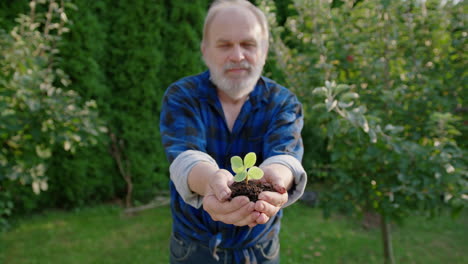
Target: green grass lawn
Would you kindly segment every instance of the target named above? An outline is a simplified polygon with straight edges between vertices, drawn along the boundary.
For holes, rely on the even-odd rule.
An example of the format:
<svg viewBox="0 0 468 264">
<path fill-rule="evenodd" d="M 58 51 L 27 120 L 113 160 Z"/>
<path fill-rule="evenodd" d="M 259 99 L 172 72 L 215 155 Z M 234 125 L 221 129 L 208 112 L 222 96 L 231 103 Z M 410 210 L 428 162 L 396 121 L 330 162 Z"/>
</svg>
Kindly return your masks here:
<svg viewBox="0 0 468 264">
<path fill-rule="evenodd" d="M 168 247 L 171 224 L 170 209 L 166 206 L 146 211 L 131 217 L 123 216 L 119 207 L 107 205 L 68 212 L 54 211 L 15 221 L 12 231 L 0 234 L 0 264 L 47 263 L 74 264 L 95 263 L 168 263 Z M 345 263 L 383 263 L 379 230 L 364 230 L 357 219 L 338 216 L 328 220 L 322 218 L 320 210 L 307 207 L 301 204 L 296 204 L 285 209 L 281 237 L 281 263 L 328 263 L 332 264 Z M 464 213 L 460 218 L 454 220 L 447 216 L 430 220 L 420 217 L 411 217 L 402 227 L 394 227 L 393 242 L 396 263 L 453 264 L 461 264 L 468 263 L 468 214 Z"/>
</svg>

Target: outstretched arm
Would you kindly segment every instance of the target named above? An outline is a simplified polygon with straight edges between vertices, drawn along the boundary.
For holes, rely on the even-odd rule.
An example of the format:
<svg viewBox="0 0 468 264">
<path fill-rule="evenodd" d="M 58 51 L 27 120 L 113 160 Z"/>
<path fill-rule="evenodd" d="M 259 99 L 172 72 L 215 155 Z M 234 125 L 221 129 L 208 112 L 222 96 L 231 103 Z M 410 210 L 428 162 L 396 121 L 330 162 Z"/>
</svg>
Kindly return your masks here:
<svg viewBox="0 0 468 264">
<path fill-rule="evenodd" d="M 255 210 L 261 213 L 260 217 L 255 221 L 259 224 L 264 224 L 282 208 L 296 202 L 303 193 L 307 181 L 307 177 L 304 169 L 301 163 L 303 152 L 303 147 L 301 135 L 301 131 L 303 126 L 303 117 L 302 106 L 294 95 L 290 94 L 289 95 L 279 96 L 280 100 L 271 123 L 265 136 L 264 155 L 265 159 L 260 166 L 264 170 L 265 174 L 263 180 L 272 184 L 276 192 L 263 192 L 259 194 L 259 199 L 256 203 Z"/>
</svg>

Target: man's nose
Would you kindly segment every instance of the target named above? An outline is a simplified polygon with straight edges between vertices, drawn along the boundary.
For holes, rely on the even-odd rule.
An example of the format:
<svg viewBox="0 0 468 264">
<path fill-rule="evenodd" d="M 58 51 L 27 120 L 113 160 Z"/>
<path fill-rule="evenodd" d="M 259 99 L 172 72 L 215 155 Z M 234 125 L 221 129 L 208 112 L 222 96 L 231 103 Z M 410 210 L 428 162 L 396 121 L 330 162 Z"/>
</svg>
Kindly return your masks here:
<svg viewBox="0 0 468 264">
<path fill-rule="evenodd" d="M 243 49 L 238 45 L 234 45 L 233 49 L 231 51 L 229 60 L 236 62 L 239 62 L 245 59 L 244 52 L 243 54 Z"/>
</svg>

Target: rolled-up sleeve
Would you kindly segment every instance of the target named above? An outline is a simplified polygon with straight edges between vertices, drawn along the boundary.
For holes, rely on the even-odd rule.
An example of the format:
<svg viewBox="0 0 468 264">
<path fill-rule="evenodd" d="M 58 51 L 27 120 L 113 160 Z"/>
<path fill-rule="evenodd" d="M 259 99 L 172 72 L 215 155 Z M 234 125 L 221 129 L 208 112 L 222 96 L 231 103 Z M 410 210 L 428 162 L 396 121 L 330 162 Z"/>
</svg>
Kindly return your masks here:
<svg viewBox="0 0 468 264">
<path fill-rule="evenodd" d="M 287 207 L 295 202 L 303 195 L 307 182 L 307 176 L 305 171 L 302 165 L 295 157 L 288 155 L 279 155 L 268 158 L 259 166 L 262 167 L 272 164 L 280 164 L 287 167 L 291 170 L 294 180 L 293 185 L 289 191 L 288 189 L 288 202 L 282 207 Z"/>
<path fill-rule="evenodd" d="M 170 178 L 174 184 L 175 188 L 182 198 L 184 202 L 196 208 L 200 208 L 202 205 L 202 201 L 203 197 L 196 193 L 191 190 L 188 183 L 188 176 L 193 167 L 200 162 L 206 162 L 212 164 L 216 169 L 218 166 L 213 158 L 207 154 L 199 151 L 188 150 L 183 152 L 174 160 L 170 166 Z"/>
</svg>

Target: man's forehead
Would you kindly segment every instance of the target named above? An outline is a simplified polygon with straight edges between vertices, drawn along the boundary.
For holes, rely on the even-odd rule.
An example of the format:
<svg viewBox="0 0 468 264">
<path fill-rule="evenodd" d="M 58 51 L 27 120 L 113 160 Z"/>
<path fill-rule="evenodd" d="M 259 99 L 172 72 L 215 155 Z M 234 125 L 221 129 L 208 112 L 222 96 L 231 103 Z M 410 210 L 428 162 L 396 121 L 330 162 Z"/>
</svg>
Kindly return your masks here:
<svg viewBox="0 0 468 264">
<path fill-rule="evenodd" d="M 231 26 L 248 27 L 260 27 L 260 23 L 252 11 L 245 7 L 239 6 L 231 6 L 220 9 L 214 17 L 212 22 L 212 26 L 225 27 L 227 28 Z"/>
<path fill-rule="evenodd" d="M 251 11 L 245 8 L 241 9 L 237 8 L 227 9 L 228 8 L 219 11 L 214 18 L 209 29 L 210 32 L 216 33 L 216 39 L 220 38 L 223 39 L 230 38 L 234 34 L 241 34 L 254 39 L 257 35 L 261 34 L 261 27 L 258 21 Z"/>
</svg>

